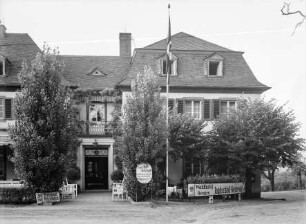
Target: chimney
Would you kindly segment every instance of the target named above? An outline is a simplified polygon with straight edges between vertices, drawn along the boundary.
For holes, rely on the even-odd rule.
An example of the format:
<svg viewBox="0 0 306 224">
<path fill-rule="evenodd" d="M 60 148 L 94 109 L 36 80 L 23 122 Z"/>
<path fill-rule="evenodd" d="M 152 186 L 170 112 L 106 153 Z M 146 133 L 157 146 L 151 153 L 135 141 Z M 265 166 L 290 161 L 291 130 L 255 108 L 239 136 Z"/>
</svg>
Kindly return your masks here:
<svg viewBox="0 0 306 224">
<path fill-rule="evenodd" d="M 6 27 L 1 23 L 1 19 L 0 22 L 0 38 L 4 38 L 6 31 Z"/>
<path fill-rule="evenodd" d="M 119 34 L 120 44 L 120 56 L 127 57 L 131 57 L 131 33 L 121 33 Z"/>
</svg>

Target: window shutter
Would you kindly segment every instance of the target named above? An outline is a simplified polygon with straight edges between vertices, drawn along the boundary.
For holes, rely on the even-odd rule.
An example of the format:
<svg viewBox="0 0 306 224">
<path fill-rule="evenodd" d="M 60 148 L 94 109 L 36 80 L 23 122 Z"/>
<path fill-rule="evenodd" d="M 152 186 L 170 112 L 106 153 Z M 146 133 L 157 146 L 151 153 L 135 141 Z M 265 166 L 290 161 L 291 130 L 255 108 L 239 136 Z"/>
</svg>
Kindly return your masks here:
<svg viewBox="0 0 306 224">
<path fill-rule="evenodd" d="M 168 104 L 169 110 L 173 111 L 174 107 L 174 100 L 173 99 L 169 99 Z"/>
<path fill-rule="evenodd" d="M 12 99 L 5 99 L 5 118 L 7 119 L 11 119 L 12 117 Z"/>
<path fill-rule="evenodd" d="M 177 100 L 177 113 L 179 113 L 183 114 L 183 109 L 184 105 L 183 100 L 179 99 L 181 100 Z"/>
<path fill-rule="evenodd" d="M 204 119 L 209 119 L 211 118 L 210 114 L 211 116 L 210 101 L 211 100 L 204 100 L 204 111 L 203 113 Z"/>
<path fill-rule="evenodd" d="M 208 60 L 204 60 L 204 75 L 207 76 L 208 74 Z"/>
<path fill-rule="evenodd" d="M 217 118 L 219 116 L 220 112 L 220 100 L 213 100 L 213 118 Z"/>
<path fill-rule="evenodd" d="M 177 60 L 178 59 L 174 60 L 173 65 L 173 75 L 175 76 L 179 75 L 177 73 Z"/>
<path fill-rule="evenodd" d="M 157 62 L 157 73 L 160 74 L 162 73 L 162 59 L 158 59 Z"/>
<path fill-rule="evenodd" d="M 217 72 L 218 76 L 223 76 L 224 75 L 223 72 L 223 61 L 220 61 L 219 63 L 218 70 L 218 74 Z"/>
</svg>

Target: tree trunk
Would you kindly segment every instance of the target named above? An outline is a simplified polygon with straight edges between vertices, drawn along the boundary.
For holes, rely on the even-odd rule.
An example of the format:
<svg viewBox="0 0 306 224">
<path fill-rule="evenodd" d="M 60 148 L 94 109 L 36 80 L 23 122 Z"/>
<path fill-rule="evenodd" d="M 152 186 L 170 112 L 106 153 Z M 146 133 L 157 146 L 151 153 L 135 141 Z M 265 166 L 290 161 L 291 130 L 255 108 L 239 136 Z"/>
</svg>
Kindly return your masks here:
<svg viewBox="0 0 306 224">
<path fill-rule="evenodd" d="M 271 170 L 271 172 L 269 172 L 270 179 L 271 189 L 272 193 L 275 189 L 275 185 L 274 178 L 275 170 L 273 170 L 275 169 Z"/>
<path fill-rule="evenodd" d="M 301 171 L 299 170 L 297 174 L 297 178 L 298 180 L 297 181 L 298 185 L 298 189 L 302 189 L 302 184 Z"/>
<path fill-rule="evenodd" d="M 245 181 L 245 194 L 246 198 L 252 198 L 252 172 L 250 168 L 246 168 Z"/>
</svg>

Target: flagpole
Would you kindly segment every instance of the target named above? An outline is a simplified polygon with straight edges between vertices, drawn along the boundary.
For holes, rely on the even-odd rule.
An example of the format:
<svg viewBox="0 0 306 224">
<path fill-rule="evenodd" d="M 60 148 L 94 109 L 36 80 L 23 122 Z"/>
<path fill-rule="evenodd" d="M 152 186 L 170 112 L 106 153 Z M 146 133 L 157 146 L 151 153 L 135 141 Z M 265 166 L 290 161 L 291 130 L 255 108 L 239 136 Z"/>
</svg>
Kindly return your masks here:
<svg viewBox="0 0 306 224">
<path fill-rule="evenodd" d="M 168 178 L 169 172 L 169 168 L 168 170 L 169 163 L 168 165 L 169 143 L 169 74 L 169 66 L 168 64 L 169 62 L 171 67 L 171 63 L 169 59 L 168 58 L 167 64 L 167 68 L 166 93 L 166 127 L 167 131 L 166 146 L 166 203 L 168 203 L 168 182 L 169 176 Z M 170 26 L 170 8 L 170 4 L 168 4 L 168 11 L 169 21 L 169 25 Z M 168 42 L 167 45 L 167 57 L 169 57 L 169 54 L 168 56 L 170 50 L 168 45 L 170 44 Z M 169 39 L 170 32 L 170 28 L 171 27 L 169 27 L 168 33 L 168 37 Z M 171 36 L 170 37 L 171 39 Z"/>
</svg>

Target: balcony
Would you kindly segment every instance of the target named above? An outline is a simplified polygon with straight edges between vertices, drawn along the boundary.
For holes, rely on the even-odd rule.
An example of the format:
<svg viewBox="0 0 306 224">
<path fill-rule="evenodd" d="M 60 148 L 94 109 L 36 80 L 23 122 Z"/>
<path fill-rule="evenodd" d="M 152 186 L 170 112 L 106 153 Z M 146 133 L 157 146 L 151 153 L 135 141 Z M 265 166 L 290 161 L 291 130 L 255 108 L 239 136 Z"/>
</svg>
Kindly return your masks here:
<svg viewBox="0 0 306 224">
<path fill-rule="evenodd" d="M 86 124 L 84 129 L 83 130 L 82 136 L 95 136 L 110 137 L 112 136 L 113 130 L 110 124 L 110 122 L 89 122 L 89 124 Z"/>
</svg>

